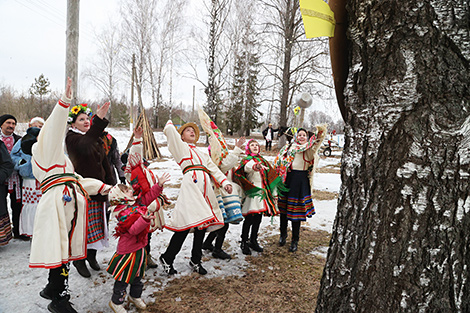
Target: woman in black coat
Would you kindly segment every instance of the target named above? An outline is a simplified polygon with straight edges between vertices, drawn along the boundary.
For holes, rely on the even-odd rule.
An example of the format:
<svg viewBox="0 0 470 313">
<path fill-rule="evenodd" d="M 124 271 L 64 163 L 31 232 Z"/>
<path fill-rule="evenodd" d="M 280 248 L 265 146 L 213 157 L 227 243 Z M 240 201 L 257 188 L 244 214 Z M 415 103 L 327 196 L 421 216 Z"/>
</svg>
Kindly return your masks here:
<svg viewBox="0 0 470 313">
<path fill-rule="evenodd" d="M 103 142 L 100 137 L 109 122 L 104 118 L 109 108 L 109 103 L 106 103 L 102 106 L 98 106 L 96 114 L 90 122 L 91 110 L 84 105 L 78 105 L 73 107 L 69 114 L 69 123 L 71 127 L 68 132 L 66 138 L 66 145 L 68 154 L 75 168 L 75 172 L 86 178 L 95 178 L 109 185 L 115 185 L 116 181 L 107 158 Z M 100 266 L 96 259 L 96 250 L 107 245 L 107 226 L 105 214 L 105 204 L 107 200 L 107 196 L 97 195 L 90 198 L 88 209 L 87 250 L 87 261 L 94 270 L 99 270 Z M 90 278 L 91 274 L 86 266 L 85 260 L 80 260 L 73 263 L 81 275 Z"/>
</svg>

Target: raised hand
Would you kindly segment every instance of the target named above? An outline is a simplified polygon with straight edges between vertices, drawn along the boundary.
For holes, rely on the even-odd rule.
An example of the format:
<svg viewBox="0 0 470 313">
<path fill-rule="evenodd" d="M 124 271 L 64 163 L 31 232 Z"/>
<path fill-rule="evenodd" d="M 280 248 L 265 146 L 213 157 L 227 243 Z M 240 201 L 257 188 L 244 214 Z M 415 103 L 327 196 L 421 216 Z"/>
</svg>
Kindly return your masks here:
<svg viewBox="0 0 470 313">
<path fill-rule="evenodd" d="M 242 148 L 242 147 L 246 140 L 244 136 L 241 137 L 235 141 L 235 146 L 240 147 L 238 148 Z"/>
<path fill-rule="evenodd" d="M 228 185 L 227 185 L 223 188 L 230 194 L 231 194 L 233 190 L 232 187 L 232 185 L 230 184 Z"/>
<path fill-rule="evenodd" d="M 171 178 L 170 174 L 169 174 L 165 172 L 166 173 L 164 173 L 160 176 L 158 177 L 157 175 L 158 181 L 158 183 L 160 187 L 164 187 L 163 186 L 168 180 L 169 182 L 170 176 Z"/>
<path fill-rule="evenodd" d="M 133 132 L 134 132 L 134 136 L 137 140 L 138 139 L 142 138 L 143 132 L 143 131 L 142 127 L 138 126 L 140 127 L 136 127 Z"/>
<path fill-rule="evenodd" d="M 108 111 L 110 106 L 110 102 L 107 102 L 102 105 L 101 107 L 99 104 L 96 113 L 96 115 L 101 119 L 103 119 L 106 115 Z"/>
<path fill-rule="evenodd" d="M 67 79 L 67 80 L 65 92 L 65 96 L 69 99 L 73 98 L 72 97 L 72 90 L 71 85 L 72 87 L 72 80 L 69 76 Z"/>
</svg>

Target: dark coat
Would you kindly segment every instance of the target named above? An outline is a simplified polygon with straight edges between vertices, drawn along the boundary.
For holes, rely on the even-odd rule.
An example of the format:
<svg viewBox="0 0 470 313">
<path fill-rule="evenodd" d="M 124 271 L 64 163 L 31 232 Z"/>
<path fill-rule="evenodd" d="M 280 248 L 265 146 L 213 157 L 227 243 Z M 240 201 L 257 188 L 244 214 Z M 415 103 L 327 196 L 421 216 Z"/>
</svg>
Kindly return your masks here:
<svg viewBox="0 0 470 313">
<path fill-rule="evenodd" d="M 262 131 L 262 133 L 265 140 L 268 133 L 269 125 L 267 128 Z M 271 128 L 272 135 L 272 139 L 271 140 L 275 139 L 274 138 L 274 132 L 278 132 L 279 131 L 279 127 L 278 129 Z"/>
<path fill-rule="evenodd" d="M 13 171 L 14 165 L 9 153 L 4 143 L 0 139 L 0 185 L 4 185 L 6 181 L 9 177 Z M 0 188 L 0 217 L 8 213 L 7 203 L 6 199 L 7 193 L 7 188 Z"/>
<path fill-rule="evenodd" d="M 86 134 L 82 135 L 69 129 L 65 140 L 68 154 L 74 166 L 76 172 L 85 178 L 94 178 L 100 180 L 105 183 L 111 185 L 115 185 L 116 181 L 107 158 L 102 139 L 100 137 L 109 122 L 94 115 L 92 125 Z M 90 197 L 94 200 L 99 201 L 107 201 L 107 196 L 97 195 Z"/>
</svg>

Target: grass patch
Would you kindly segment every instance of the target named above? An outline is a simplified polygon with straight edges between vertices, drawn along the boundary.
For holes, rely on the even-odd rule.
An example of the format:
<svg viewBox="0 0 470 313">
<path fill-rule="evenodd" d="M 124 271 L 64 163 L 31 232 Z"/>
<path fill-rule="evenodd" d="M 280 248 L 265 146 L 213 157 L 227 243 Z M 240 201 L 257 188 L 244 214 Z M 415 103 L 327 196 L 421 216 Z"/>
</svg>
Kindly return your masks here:
<svg viewBox="0 0 470 313">
<path fill-rule="evenodd" d="M 148 304 L 147 312 L 171 313 L 176 312 L 222 312 L 226 313 L 235 312 L 312 312 L 315 307 L 325 258 L 311 253 L 319 247 L 329 246 L 330 234 L 324 231 L 315 231 L 302 227 L 300 236 L 299 249 L 296 253 L 288 253 L 288 244 L 282 248 L 278 246 L 278 235 L 271 236 L 264 238 L 265 250 L 261 255 L 245 257 L 250 264 L 242 276 L 207 278 L 195 274 L 171 280 L 163 291 L 154 292 L 155 303 Z"/>
<path fill-rule="evenodd" d="M 313 199 L 322 201 L 329 200 L 333 200 L 338 198 L 338 193 L 334 192 L 322 191 L 318 190 L 314 190 L 312 195 Z"/>
</svg>

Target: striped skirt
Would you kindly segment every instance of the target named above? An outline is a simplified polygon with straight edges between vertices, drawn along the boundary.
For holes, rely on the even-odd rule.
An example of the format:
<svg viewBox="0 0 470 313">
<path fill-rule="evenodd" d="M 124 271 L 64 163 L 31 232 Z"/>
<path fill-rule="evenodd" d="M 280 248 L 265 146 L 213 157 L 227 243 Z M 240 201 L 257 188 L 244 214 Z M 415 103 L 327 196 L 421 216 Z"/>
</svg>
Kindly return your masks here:
<svg viewBox="0 0 470 313">
<path fill-rule="evenodd" d="M 9 215 L 8 213 L 0 217 L 0 246 L 7 245 L 12 238 L 12 236 L 11 225 Z"/>
<path fill-rule="evenodd" d="M 121 255 L 116 253 L 114 254 L 109 263 L 108 268 L 105 270 L 112 275 L 115 280 L 125 282 L 131 284 L 135 277 L 143 277 L 144 275 L 147 263 L 147 253 L 144 247 L 131 253 Z"/>
<path fill-rule="evenodd" d="M 88 211 L 87 215 L 88 219 L 87 234 L 87 244 L 93 243 L 105 238 L 105 225 L 106 221 L 104 213 L 104 202 L 89 200 L 88 203 Z"/>
<path fill-rule="evenodd" d="M 290 190 L 285 193 L 280 193 L 278 203 L 278 207 L 281 214 L 286 214 L 288 219 L 292 221 L 306 221 L 307 217 L 312 217 L 315 212 L 308 175 L 308 171 L 303 171 L 293 170 L 287 174 L 285 185 Z"/>
</svg>

